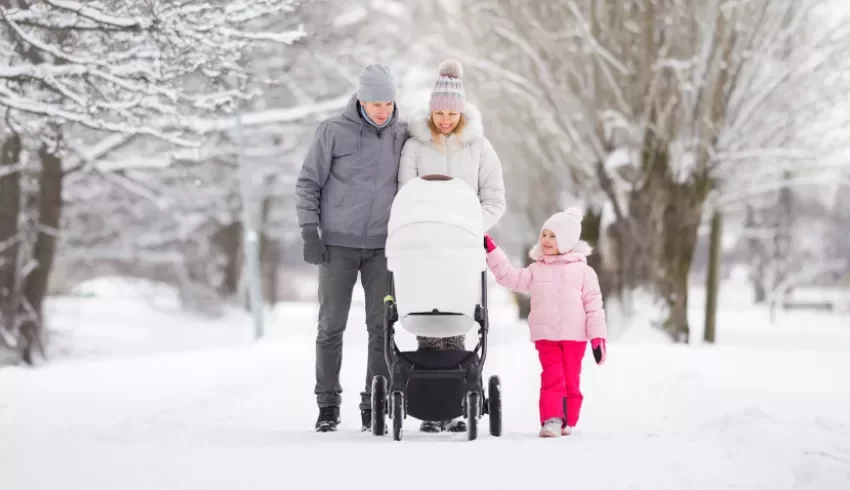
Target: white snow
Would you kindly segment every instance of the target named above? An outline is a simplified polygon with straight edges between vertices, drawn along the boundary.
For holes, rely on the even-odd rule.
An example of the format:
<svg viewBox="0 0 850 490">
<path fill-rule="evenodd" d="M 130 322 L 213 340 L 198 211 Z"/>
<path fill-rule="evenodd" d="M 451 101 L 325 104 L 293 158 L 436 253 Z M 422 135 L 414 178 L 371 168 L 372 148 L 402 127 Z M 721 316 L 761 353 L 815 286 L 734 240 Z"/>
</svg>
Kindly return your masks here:
<svg viewBox="0 0 850 490">
<path fill-rule="evenodd" d="M 633 189 L 634 185 L 628 181 L 625 175 L 631 174 L 636 176 L 637 170 L 633 163 L 639 156 L 634 154 L 635 152 L 627 147 L 620 147 L 609 153 L 604 160 L 604 169 L 610 179 L 620 211 L 624 216 L 628 216 L 630 212 L 629 205 L 629 196 Z M 605 199 L 602 205 L 600 226 L 607 227 L 615 223 L 617 219 L 614 204 L 610 199 Z"/>
<path fill-rule="evenodd" d="M 134 157 L 123 157 L 120 159 L 103 159 L 98 161 L 93 165 L 103 172 L 114 172 L 131 169 L 161 169 L 169 167 L 172 162 L 172 158 L 170 154 L 160 154 L 150 155 L 138 155 Z M 191 151 L 198 152 L 197 147 Z"/>
<path fill-rule="evenodd" d="M 339 28 L 356 24 L 366 18 L 369 12 L 361 6 L 355 6 L 345 11 L 333 19 L 333 26 Z"/>
<path fill-rule="evenodd" d="M 144 28 L 148 25 L 137 19 L 116 17 L 105 13 L 97 7 L 74 1 L 66 0 L 46 0 L 46 3 L 56 8 L 75 13 L 81 17 L 93 20 L 100 23 L 117 27 L 130 28 Z M 20 10 L 12 9 L 12 16 L 19 14 L 26 18 L 27 10 Z"/>
<path fill-rule="evenodd" d="M 269 32 L 259 33 L 242 32 L 234 29 L 229 29 L 223 30 L 223 33 L 238 38 L 256 40 L 270 41 L 290 45 L 301 40 L 307 36 L 307 32 L 304 30 L 304 26 L 299 26 L 296 30 L 273 33 Z"/>
<path fill-rule="evenodd" d="M 250 316 L 240 311 L 216 320 L 181 314 L 168 304 L 174 293 L 167 290 L 153 307 L 159 289 L 148 287 L 148 299 L 131 297 L 127 286 L 103 280 L 80 288 L 92 297 L 52 298 L 48 305 L 53 327 L 62 332 L 71 349 L 38 369 L 0 368 L 0 472 L 3 490 L 106 489 L 342 489 L 396 485 L 405 489 L 470 488 L 690 489 L 842 490 L 850 479 L 850 329 L 846 317 L 788 313 L 769 326 L 765 312 L 751 308 L 740 290 L 729 285 L 722 292 L 717 346 L 671 345 L 647 325 L 646 314 L 639 311 L 625 331 L 611 340 L 608 364 L 598 368 L 588 354 L 583 370 L 584 408 L 576 434 L 548 441 L 536 438 L 539 369 L 535 352 L 502 289 L 492 289 L 492 335 L 485 375 L 500 374 L 504 390 L 505 435 L 497 439 L 485 434 L 470 443 L 461 435 L 417 433 L 418 421 L 407 418 L 402 443 L 359 432 L 358 393 L 364 380 L 366 338 L 361 300 L 355 300 L 346 337 L 342 381 L 345 390 L 340 432 L 332 434 L 314 434 L 313 361 L 316 305 L 309 303 L 280 304 L 268 317 L 267 338 L 253 343 Z M 701 292 L 694 291 L 693 322 L 701 324 Z M 399 330 L 401 347 L 410 347 L 414 340 Z"/>
<path fill-rule="evenodd" d="M 406 8 L 403 2 L 391 0 L 371 0 L 370 7 L 376 11 L 380 11 L 394 18 L 399 18 L 405 14 Z"/>
<path fill-rule="evenodd" d="M 351 93 L 341 96 L 314 103 L 309 103 L 301 105 L 277 109 L 271 109 L 255 112 L 246 112 L 241 119 L 241 126 L 248 127 L 287 123 L 304 119 L 310 116 L 341 109 L 351 99 Z M 196 118 L 188 125 L 198 133 L 208 133 L 230 129 L 237 127 L 240 122 L 234 116 L 220 119 Z"/>
<path fill-rule="evenodd" d="M 622 167 L 632 165 L 632 159 L 627 147 L 621 147 L 611 152 L 605 159 L 604 164 L 605 170 L 609 173 L 614 174 Z"/>
<path fill-rule="evenodd" d="M 600 225 L 603 229 L 608 227 L 616 223 L 617 219 L 613 202 L 607 198 L 603 203 L 602 210 L 600 218 Z"/>
<path fill-rule="evenodd" d="M 681 184 L 688 182 L 692 177 L 697 169 L 697 161 L 695 151 L 692 145 L 680 139 L 671 142 L 670 148 L 669 169 L 671 179 L 676 183 Z"/>
</svg>

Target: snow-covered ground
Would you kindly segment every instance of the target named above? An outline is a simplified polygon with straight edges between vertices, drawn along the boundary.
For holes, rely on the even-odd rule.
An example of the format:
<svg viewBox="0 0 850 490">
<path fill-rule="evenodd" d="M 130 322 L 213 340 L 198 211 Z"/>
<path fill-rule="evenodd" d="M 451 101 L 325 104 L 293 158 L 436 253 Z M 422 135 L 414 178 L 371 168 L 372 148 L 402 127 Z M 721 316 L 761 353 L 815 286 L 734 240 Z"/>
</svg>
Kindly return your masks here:
<svg viewBox="0 0 850 490">
<path fill-rule="evenodd" d="M 717 346 L 671 345 L 639 313 L 610 346 L 608 364 L 598 368 L 587 355 L 583 379 L 585 403 L 577 434 L 547 441 L 536 438 L 538 369 L 535 351 L 505 297 L 493 296 L 491 348 L 485 375 L 500 374 L 504 390 L 505 435 L 497 439 L 485 434 L 471 443 L 462 436 L 417 434 L 418 421 L 408 418 L 402 443 L 359 432 L 358 393 L 363 382 L 366 340 L 362 304 L 354 304 L 346 339 L 342 381 L 345 388 L 341 431 L 330 434 L 314 434 L 313 358 L 316 305 L 284 303 L 267 315 L 267 337 L 254 343 L 250 318 L 237 311 L 217 321 L 177 313 L 172 302 L 143 300 L 115 293 L 104 299 L 102 284 L 87 297 L 52 298 L 50 305 L 54 326 L 69 349 L 53 349 L 54 361 L 36 369 L 0 368 L 0 488 L 7 490 L 93 490 L 340 489 L 397 486 L 404 489 L 479 488 L 676 489 L 847 490 L 850 478 L 850 324 L 847 317 L 797 313 L 780 315 L 776 324 L 769 324 L 766 312 L 747 307 L 734 288 L 725 290 Z M 695 291 L 694 322 L 700 323 L 700 293 Z M 408 334 L 399 335 L 403 347 L 413 344 Z"/>
</svg>

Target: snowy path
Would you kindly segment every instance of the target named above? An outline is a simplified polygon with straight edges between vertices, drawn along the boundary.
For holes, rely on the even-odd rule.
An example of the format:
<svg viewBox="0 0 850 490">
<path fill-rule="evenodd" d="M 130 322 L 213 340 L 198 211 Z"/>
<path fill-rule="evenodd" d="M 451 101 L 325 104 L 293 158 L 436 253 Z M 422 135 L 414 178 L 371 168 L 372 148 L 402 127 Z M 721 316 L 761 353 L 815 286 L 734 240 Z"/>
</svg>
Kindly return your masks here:
<svg viewBox="0 0 850 490">
<path fill-rule="evenodd" d="M 536 485 L 582 489 L 765 489 L 847 490 L 850 474 L 850 329 L 832 328 L 833 341 L 809 338 L 796 349 L 772 346 L 677 347 L 653 342 L 638 330 L 610 349 L 609 364 L 599 369 L 588 355 L 583 380 L 586 401 L 577 435 L 546 441 L 536 438 L 537 362 L 523 330 L 512 325 L 507 312 L 496 314 L 487 373 L 501 375 L 505 399 L 505 436 L 497 440 L 486 434 L 471 444 L 458 435 L 427 435 L 415 433 L 419 421 L 407 419 L 405 440 L 399 443 L 358 432 L 357 394 L 362 383 L 365 339 L 362 314 L 355 305 L 346 339 L 343 380 L 345 386 L 342 429 L 333 435 L 312 432 L 316 411 L 312 394 L 313 306 L 288 307 L 266 340 L 254 345 L 246 339 L 191 350 L 62 361 L 37 370 L 0 369 L 0 488 L 7 490 L 120 489 L 124 490 L 309 489 L 373 488 L 393 484 L 405 489 L 474 488 L 518 489 Z"/>
</svg>

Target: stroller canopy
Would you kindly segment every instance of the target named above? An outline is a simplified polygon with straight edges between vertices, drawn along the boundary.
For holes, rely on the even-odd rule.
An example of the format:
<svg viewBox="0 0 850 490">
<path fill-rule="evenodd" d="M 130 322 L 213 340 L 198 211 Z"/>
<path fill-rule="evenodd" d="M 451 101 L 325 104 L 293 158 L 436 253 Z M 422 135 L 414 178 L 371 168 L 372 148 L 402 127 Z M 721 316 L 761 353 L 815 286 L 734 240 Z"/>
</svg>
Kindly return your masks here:
<svg viewBox="0 0 850 490">
<path fill-rule="evenodd" d="M 437 258 L 450 257 L 463 257 L 481 259 L 487 259 L 482 251 L 483 239 L 482 211 L 479 198 L 467 184 L 458 179 L 436 180 L 420 177 L 409 182 L 400 189 L 393 203 L 388 226 L 388 240 L 386 250 L 387 257 L 399 258 L 416 256 Z M 423 236 L 424 232 L 437 234 Z"/>
<path fill-rule="evenodd" d="M 446 337 L 466 334 L 474 324 L 475 306 L 481 302 L 481 273 L 486 270 L 486 255 L 483 246 L 482 210 L 478 196 L 467 184 L 460 180 L 443 177 L 420 177 L 409 182 L 400 189 L 392 205 L 386 249 L 388 268 L 393 274 L 400 323 L 404 329 L 417 335 L 435 337 Z"/>
</svg>

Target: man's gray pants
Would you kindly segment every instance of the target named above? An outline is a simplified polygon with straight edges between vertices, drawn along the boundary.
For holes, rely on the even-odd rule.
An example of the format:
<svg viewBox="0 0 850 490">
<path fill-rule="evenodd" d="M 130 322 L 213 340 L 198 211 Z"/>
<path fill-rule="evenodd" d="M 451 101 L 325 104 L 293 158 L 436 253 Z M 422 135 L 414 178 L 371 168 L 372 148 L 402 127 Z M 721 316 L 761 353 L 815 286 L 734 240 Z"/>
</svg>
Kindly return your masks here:
<svg viewBox="0 0 850 490">
<path fill-rule="evenodd" d="M 327 261 L 319 266 L 319 308 L 318 331 L 316 343 L 316 392 L 318 407 L 340 406 L 342 389 L 340 381 L 343 347 L 343 336 L 348 320 L 354 287 L 359 273 L 364 291 L 368 345 L 365 389 L 361 394 L 361 409 L 371 408 L 371 384 L 373 376 L 382 375 L 390 379 L 385 361 L 383 344 L 384 340 L 383 327 L 384 310 L 383 299 L 388 293 L 388 272 L 384 249 L 362 249 L 334 246 L 327 246 Z"/>
</svg>

